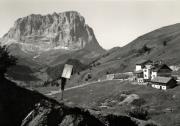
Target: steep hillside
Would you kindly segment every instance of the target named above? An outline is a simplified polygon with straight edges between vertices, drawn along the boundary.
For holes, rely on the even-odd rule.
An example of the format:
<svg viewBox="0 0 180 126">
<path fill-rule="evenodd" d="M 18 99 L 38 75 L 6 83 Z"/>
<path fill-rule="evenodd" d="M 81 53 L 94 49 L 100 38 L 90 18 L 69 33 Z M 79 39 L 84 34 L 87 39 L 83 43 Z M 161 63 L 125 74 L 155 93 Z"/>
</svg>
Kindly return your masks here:
<svg viewBox="0 0 180 126">
<path fill-rule="evenodd" d="M 95 67 L 93 72 L 91 73 L 95 76 L 96 76 L 100 73 L 104 74 L 108 71 L 116 72 L 133 71 L 135 66 L 135 64 L 138 60 L 145 59 L 157 60 L 161 60 L 165 63 L 169 64 L 170 65 L 175 65 L 180 64 L 180 58 L 179 60 L 180 50 L 180 24 L 175 24 L 173 25 L 167 26 L 153 31 L 139 37 L 130 43 L 123 47 L 119 48 L 118 48 L 114 51 L 110 51 L 104 54 L 108 54 L 100 57 L 99 56 L 99 60 L 95 61 L 102 65 L 100 65 Z"/>
<path fill-rule="evenodd" d="M 59 78 L 62 73 L 64 66 L 64 64 L 68 64 L 73 65 L 73 73 L 72 74 L 78 73 L 88 68 L 89 68 L 89 66 L 81 63 L 79 60 L 75 59 L 68 59 L 65 63 L 51 67 L 50 66 L 47 70 L 47 73 L 53 80 Z"/>
<path fill-rule="evenodd" d="M 137 54 L 138 52 L 141 57 L 143 56 L 146 56 L 147 58 L 156 60 L 160 59 L 169 64 L 179 64 L 180 62 L 179 58 L 178 57 L 180 53 L 179 46 L 180 48 L 180 24 L 175 24 L 173 25 L 164 27 L 151 32 L 141 36 L 123 48 L 125 49 L 121 51 L 125 52 L 123 53 L 127 53 L 134 50 Z M 146 45 L 147 49 L 144 48 Z M 123 55 L 122 53 L 121 55 Z M 125 51 L 126 50 L 128 51 Z M 169 62 L 170 61 L 172 62 Z"/>
</svg>

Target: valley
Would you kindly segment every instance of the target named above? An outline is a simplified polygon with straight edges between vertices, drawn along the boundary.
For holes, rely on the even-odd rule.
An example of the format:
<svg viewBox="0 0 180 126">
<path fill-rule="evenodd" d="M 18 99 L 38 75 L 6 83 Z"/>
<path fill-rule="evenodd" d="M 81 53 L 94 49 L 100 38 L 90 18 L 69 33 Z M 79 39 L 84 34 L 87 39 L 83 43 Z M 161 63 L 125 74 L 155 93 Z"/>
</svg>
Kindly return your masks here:
<svg viewBox="0 0 180 126">
<path fill-rule="evenodd" d="M 70 125 L 75 126 L 90 126 L 94 125 L 105 126 L 117 126 L 121 124 L 129 126 L 180 126 L 180 88 L 179 84 L 180 76 L 180 57 L 180 24 L 178 23 L 160 28 L 140 36 L 123 47 L 115 47 L 109 50 L 103 49 L 97 40 L 93 30 L 85 21 L 85 19 L 78 11 L 64 11 L 66 12 L 48 14 L 44 15 L 38 14 L 32 14 L 18 19 L 14 22 L 14 26 L 0 39 L 0 45 L 8 48 L 8 53 L 0 52 L 0 58 L 6 61 L 5 56 L 9 55 L 17 58 L 16 64 L 8 68 L 6 73 L 2 66 L 8 64 L 8 62 L 1 62 L 0 66 L 5 72 L 1 74 L 0 79 L 0 90 L 2 101 L 2 106 L 0 103 L 0 112 L 4 114 L 5 121 L 0 121 L 0 125 L 2 123 L 11 125 L 15 123 L 22 126 L 34 126 L 43 124 L 49 126 L 66 126 Z M 73 65 L 73 67 L 64 89 L 64 99 L 61 101 L 62 75 L 65 64 Z M 21 106 L 23 111 L 18 114 Z M 12 118 L 17 114 L 18 118 Z M 8 122 L 8 118 L 13 120 Z M 11 109 L 15 106 L 16 109 Z"/>
</svg>

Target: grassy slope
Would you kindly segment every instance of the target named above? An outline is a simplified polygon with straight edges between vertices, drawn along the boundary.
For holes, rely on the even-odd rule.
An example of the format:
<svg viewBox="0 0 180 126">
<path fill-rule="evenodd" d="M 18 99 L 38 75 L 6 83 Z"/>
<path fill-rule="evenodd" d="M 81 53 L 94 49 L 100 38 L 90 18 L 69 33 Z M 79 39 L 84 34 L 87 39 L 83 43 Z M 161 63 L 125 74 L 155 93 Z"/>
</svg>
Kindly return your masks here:
<svg viewBox="0 0 180 126">
<path fill-rule="evenodd" d="M 173 89 L 170 89 L 166 91 L 162 91 L 151 88 L 152 87 L 141 86 L 129 84 L 129 82 L 111 81 L 106 81 L 108 82 L 103 82 L 76 89 L 65 91 L 65 96 L 64 96 L 67 103 L 71 104 L 75 104 L 75 105 L 88 107 L 95 109 L 100 109 L 98 106 L 102 103 L 104 103 L 106 99 L 114 100 L 118 100 L 120 95 L 124 92 L 128 92 L 134 94 L 136 94 L 140 96 L 140 98 L 144 99 L 146 102 L 143 106 L 147 108 L 149 110 L 151 118 L 164 126 L 169 126 L 178 125 L 180 122 L 180 96 L 179 89 L 180 91 L 180 86 L 177 87 Z M 132 104 L 128 105 L 124 105 L 120 106 L 116 104 L 112 104 L 110 108 L 102 108 L 103 111 L 109 113 L 126 114 L 126 110 L 128 110 L 133 106 Z M 60 100 L 60 94 L 56 94 L 55 97 L 58 100 Z M 168 111 L 165 110 L 168 108 L 172 108 L 173 110 L 172 112 Z"/>
<path fill-rule="evenodd" d="M 56 101 L 48 98 L 43 95 L 33 91 L 27 90 L 18 86 L 14 83 L 10 81 L 5 79 L 1 79 L 0 90 L 0 125 L 3 126 L 20 126 L 21 124 L 28 125 L 42 125 L 53 126 L 62 125 L 67 126 L 71 125 L 78 126 L 96 126 L 103 126 L 107 123 L 111 126 L 125 125 L 132 126 L 137 126 L 136 122 L 131 119 L 130 117 L 124 116 L 107 115 L 103 115 L 100 113 L 97 115 L 95 111 L 80 108 L 74 107 L 68 107 L 63 104 L 60 104 Z M 30 112 L 34 113 L 33 114 L 27 117 L 28 113 Z M 36 103 L 36 108 L 35 106 Z"/>
<path fill-rule="evenodd" d="M 65 63 L 57 65 L 53 67 L 49 67 L 47 70 L 48 75 L 54 80 L 60 77 L 64 68 L 64 64 L 74 65 L 73 66 L 73 73 L 71 74 L 74 74 L 84 70 L 88 68 L 90 66 L 81 63 L 79 60 L 75 59 L 68 59 Z"/>
<path fill-rule="evenodd" d="M 111 52 L 110 55 L 104 56 L 106 57 L 101 57 L 99 61 L 97 62 L 105 63 L 111 60 L 120 59 L 124 61 L 128 61 L 128 63 L 133 64 L 135 60 L 136 61 L 143 58 L 147 58 L 156 60 L 161 59 L 163 60 L 169 64 L 179 64 L 180 62 L 179 58 L 178 57 L 180 54 L 180 49 L 179 51 L 180 46 L 180 42 L 179 44 L 180 38 L 180 24 L 177 24 L 173 25 L 161 28 L 146 34 L 139 37 L 127 45 L 123 47 L 118 49 L 118 51 Z M 146 52 L 139 54 L 138 51 L 145 45 L 152 50 L 149 51 L 151 52 Z M 164 47 L 164 41 L 166 41 L 166 45 Z M 168 61 L 171 60 L 171 62 Z"/>
<path fill-rule="evenodd" d="M 118 47 L 114 48 L 103 54 L 96 60 L 96 63 L 100 63 L 100 65 L 93 67 L 91 73 L 95 80 L 108 72 L 111 73 L 130 71 L 133 71 L 135 67 L 135 63 L 140 60 L 145 59 L 157 60 L 161 60 L 169 65 L 171 65 L 180 64 L 180 60 L 179 58 L 180 52 L 179 47 L 180 49 L 180 24 L 175 24 L 173 25 L 161 28 L 141 36 L 136 39 L 130 43 L 123 47 Z M 151 51 L 143 51 L 143 48 L 145 44 L 150 50 Z M 90 71 L 84 71 L 84 75 L 86 72 L 86 74 Z M 164 42 L 166 43 L 164 46 Z"/>
<path fill-rule="evenodd" d="M 9 48 L 11 53 L 17 57 L 18 59 L 18 65 L 14 67 L 9 70 L 8 75 L 15 80 L 27 83 L 42 83 L 47 80 L 56 78 L 57 75 L 60 76 L 62 70 L 65 62 L 66 63 L 70 60 L 68 59 L 73 59 L 77 60 L 76 63 L 73 63 L 75 70 L 74 72 L 80 71 L 84 70 L 86 66 L 99 56 L 102 53 L 106 51 L 101 48 L 102 47 L 98 47 L 92 50 L 84 48 L 84 49 L 76 51 L 69 51 L 60 49 L 56 50 L 47 51 L 40 54 L 31 53 L 27 53 L 21 50 L 21 48 L 16 44 L 12 44 Z M 37 55 L 37 58 L 33 58 L 36 57 Z"/>
</svg>

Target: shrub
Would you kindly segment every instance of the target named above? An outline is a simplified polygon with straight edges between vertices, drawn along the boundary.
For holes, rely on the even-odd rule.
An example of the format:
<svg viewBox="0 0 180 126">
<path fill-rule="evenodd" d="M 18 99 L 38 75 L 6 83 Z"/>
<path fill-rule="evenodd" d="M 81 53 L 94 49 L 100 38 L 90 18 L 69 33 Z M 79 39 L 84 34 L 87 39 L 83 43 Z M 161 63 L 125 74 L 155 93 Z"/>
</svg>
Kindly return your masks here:
<svg viewBox="0 0 180 126">
<path fill-rule="evenodd" d="M 43 85 L 45 87 L 49 85 L 50 83 L 48 80 L 44 82 Z"/>
<path fill-rule="evenodd" d="M 151 48 L 150 48 L 145 45 L 140 49 L 138 51 L 140 54 L 148 52 L 148 54 L 151 50 Z"/>
<path fill-rule="evenodd" d="M 167 41 L 165 41 L 167 40 L 163 41 L 163 45 L 166 46 L 167 45 Z"/>
<path fill-rule="evenodd" d="M 8 68 L 14 65 L 16 65 L 16 62 L 17 60 L 14 56 L 10 55 L 10 54 L 6 46 L 0 46 L 0 78 L 4 78 L 4 74 L 6 73 Z"/>
<path fill-rule="evenodd" d="M 140 107 L 146 103 L 147 102 L 143 99 L 142 98 L 138 99 L 135 99 L 131 104 L 135 106 Z"/>
<path fill-rule="evenodd" d="M 141 107 L 137 107 L 133 109 L 131 109 L 128 113 L 128 115 L 135 118 L 143 120 L 148 120 L 149 118 L 149 114 L 147 110 Z"/>
<path fill-rule="evenodd" d="M 101 63 L 99 62 L 97 62 L 96 65 L 97 66 L 101 65 Z"/>
<path fill-rule="evenodd" d="M 107 74 L 109 74 L 108 70 L 106 73 Z"/>
<path fill-rule="evenodd" d="M 92 78 L 92 75 L 90 74 L 88 74 L 87 78 L 90 79 Z"/>
</svg>

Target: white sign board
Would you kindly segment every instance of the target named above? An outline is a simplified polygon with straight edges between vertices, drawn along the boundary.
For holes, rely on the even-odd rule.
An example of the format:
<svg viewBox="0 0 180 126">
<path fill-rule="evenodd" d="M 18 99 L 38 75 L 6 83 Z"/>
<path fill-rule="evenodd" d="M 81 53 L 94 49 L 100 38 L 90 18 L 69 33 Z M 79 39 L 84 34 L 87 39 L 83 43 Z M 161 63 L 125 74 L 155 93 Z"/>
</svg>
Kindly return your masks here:
<svg viewBox="0 0 180 126">
<path fill-rule="evenodd" d="M 67 78 L 70 78 L 72 72 L 73 66 L 71 65 L 65 64 L 62 74 L 61 78 L 62 77 Z"/>
</svg>

